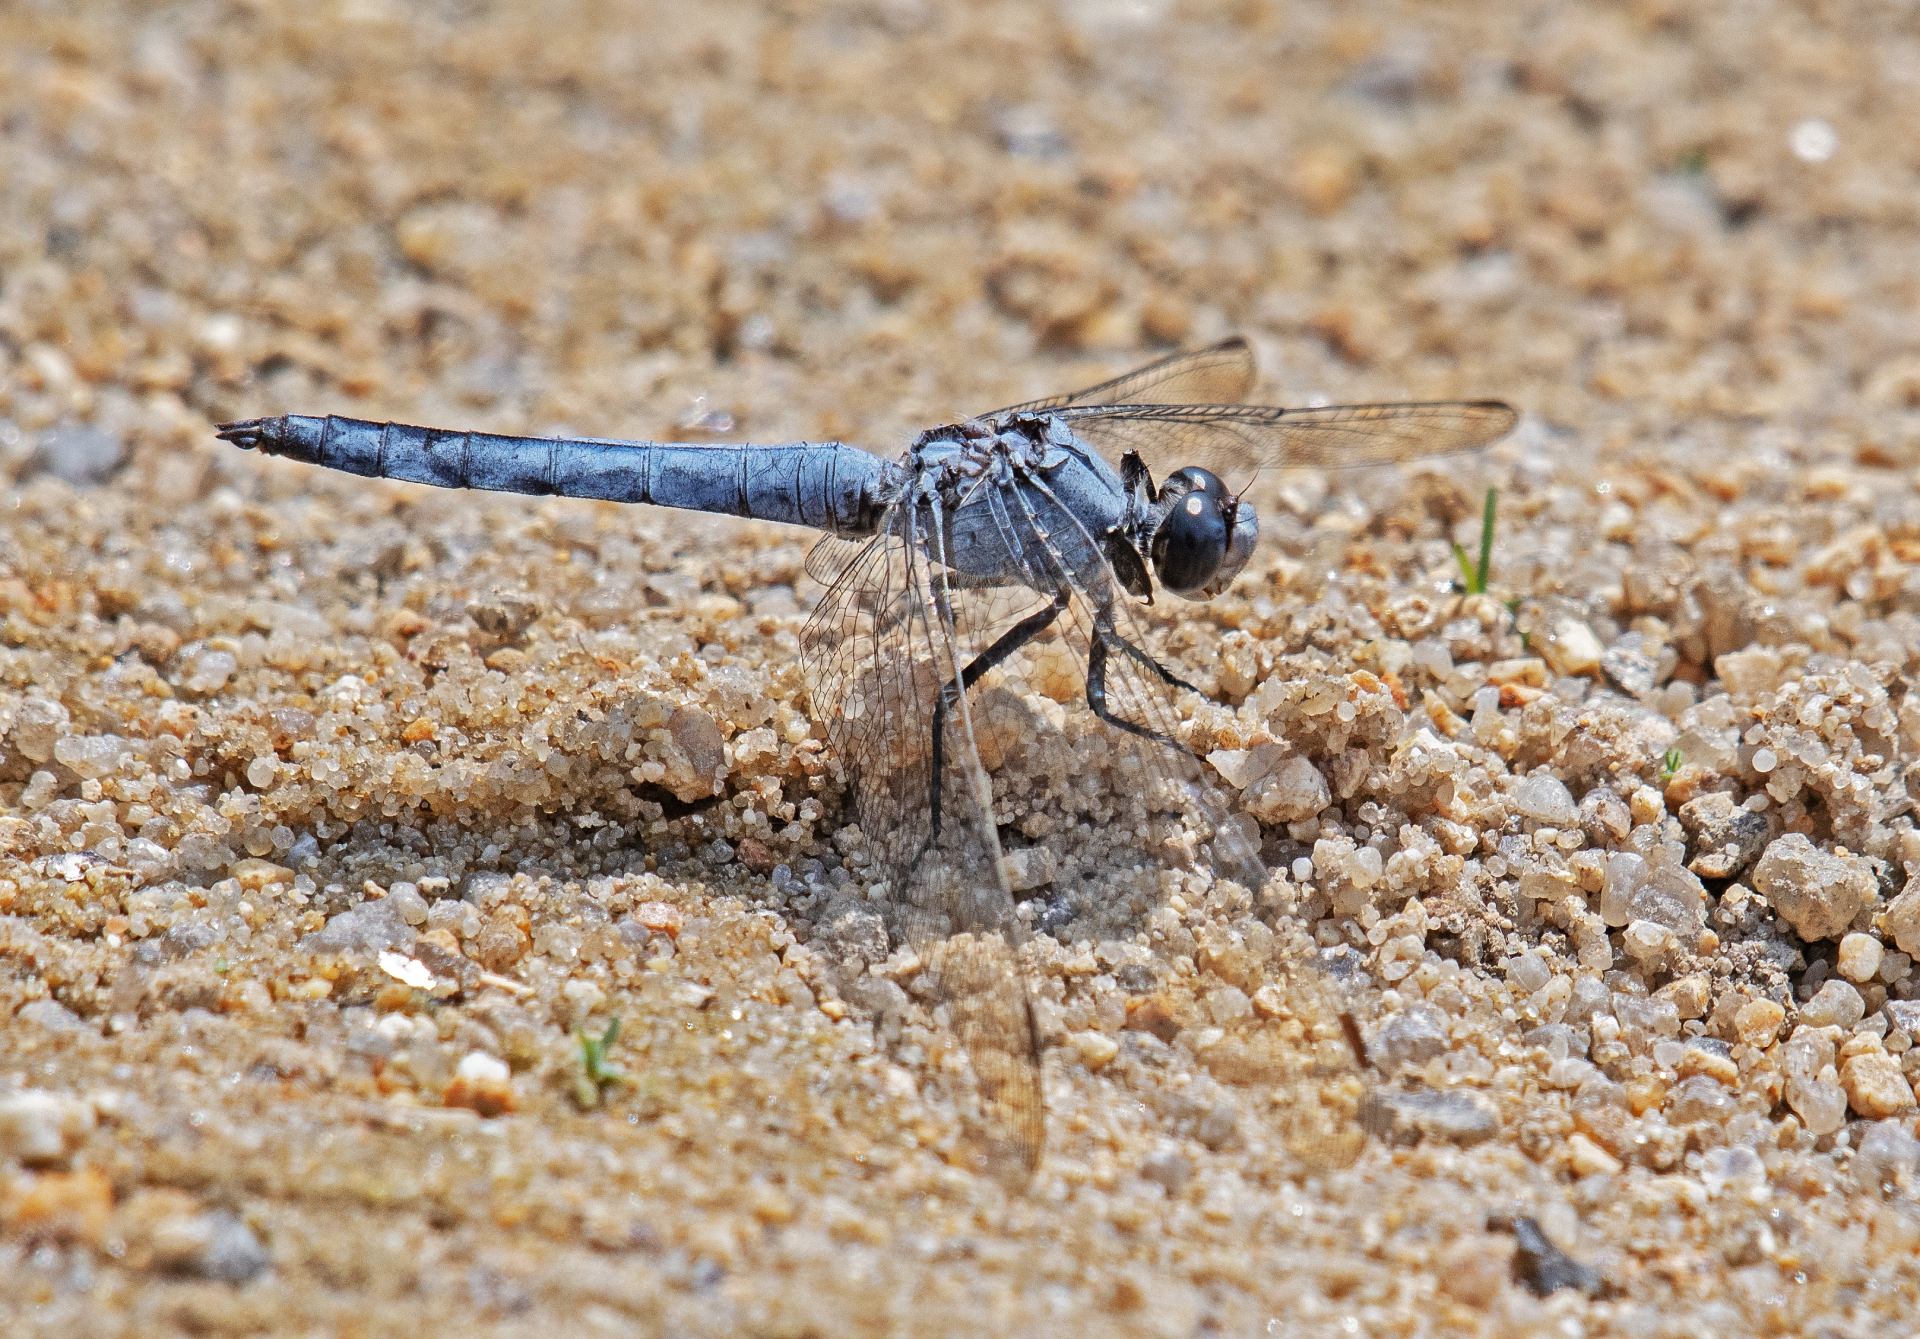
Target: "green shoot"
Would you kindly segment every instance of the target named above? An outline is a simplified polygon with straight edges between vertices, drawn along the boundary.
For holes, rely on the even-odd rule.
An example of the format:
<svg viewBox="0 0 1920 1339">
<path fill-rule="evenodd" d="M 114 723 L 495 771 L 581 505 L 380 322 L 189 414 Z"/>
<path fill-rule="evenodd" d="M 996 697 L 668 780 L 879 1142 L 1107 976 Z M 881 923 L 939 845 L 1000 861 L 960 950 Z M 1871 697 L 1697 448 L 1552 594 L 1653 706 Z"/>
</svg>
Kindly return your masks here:
<svg viewBox="0 0 1920 1339">
<path fill-rule="evenodd" d="M 1671 781 L 1683 764 L 1683 758 L 1679 748 L 1670 748 L 1663 756 L 1661 763 L 1661 778 L 1663 782 Z"/>
<path fill-rule="evenodd" d="M 574 1097 L 581 1109 L 592 1109 L 602 1101 L 608 1088 L 630 1082 L 623 1071 L 609 1062 L 608 1055 L 619 1034 L 621 1022 L 617 1016 L 611 1019 L 599 1038 L 589 1037 L 582 1028 L 576 1026 L 575 1035 L 581 1052 L 582 1072 L 575 1079 Z"/>
<path fill-rule="evenodd" d="M 1495 527 L 1497 488 L 1489 487 L 1484 505 L 1478 568 L 1471 564 L 1463 547 L 1456 541 L 1452 546 L 1454 556 L 1462 574 L 1464 588 L 1468 594 L 1482 594 L 1486 592 L 1491 573 L 1491 557 Z"/>
</svg>

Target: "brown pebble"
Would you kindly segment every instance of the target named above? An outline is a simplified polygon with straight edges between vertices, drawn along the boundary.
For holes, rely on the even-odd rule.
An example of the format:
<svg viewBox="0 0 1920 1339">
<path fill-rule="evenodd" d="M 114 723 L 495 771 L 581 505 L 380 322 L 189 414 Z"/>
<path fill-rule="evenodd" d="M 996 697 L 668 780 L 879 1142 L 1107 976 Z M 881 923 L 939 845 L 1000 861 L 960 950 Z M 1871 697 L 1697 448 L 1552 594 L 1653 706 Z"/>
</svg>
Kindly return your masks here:
<svg viewBox="0 0 1920 1339">
<path fill-rule="evenodd" d="M 97 1246 L 105 1235 L 113 1203 L 112 1182 L 103 1171 L 89 1166 L 69 1172 L 47 1172 L 34 1176 L 24 1191 L 13 1202 L 7 1224 L 10 1234 L 34 1240 Z"/>
</svg>

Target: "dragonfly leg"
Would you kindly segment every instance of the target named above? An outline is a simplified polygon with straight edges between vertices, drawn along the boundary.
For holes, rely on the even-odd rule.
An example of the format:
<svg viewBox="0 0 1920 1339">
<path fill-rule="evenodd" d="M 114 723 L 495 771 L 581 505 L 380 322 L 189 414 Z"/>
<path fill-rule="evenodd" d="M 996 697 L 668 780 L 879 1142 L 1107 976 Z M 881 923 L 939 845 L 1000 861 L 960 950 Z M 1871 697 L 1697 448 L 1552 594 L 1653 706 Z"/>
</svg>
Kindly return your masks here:
<svg viewBox="0 0 1920 1339">
<path fill-rule="evenodd" d="M 944 726 L 949 703 L 974 685 L 981 677 L 1051 625 L 1067 607 L 1067 598 L 1061 595 L 1052 604 L 1017 623 L 969 663 L 955 682 L 945 685 L 934 706 L 930 800 L 931 820 L 928 841 L 914 860 L 915 865 L 937 841 L 941 830 L 941 785 L 944 768 Z"/>
<path fill-rule="evenodd" d="M 1102 720 L 1115 727 L 1131 734 L 1179 749 L 1183 747 L 1176 740 L 1153 729 L 1118 717 L 1109 709 L 1106 698 L 1106 671 L 1109 637 L 1136 657 L 1143 659 L 1171 682 L 1183 687 L 1188 686 L 1172 678 L 1154 662 L 1117 635 L 1097 629 L 1095 635 L 1090 640 L 1086 691 L 1089 708 Z"/>
<path fill-rule="evenodd" d="M 1139 663 L 1151 670 L 1168 685 L 1199 694 L 1199 689 L 1172 674 L 1150 655 L 1108 627 L 1101 631 L 1100 635 Z"/>
</svg>

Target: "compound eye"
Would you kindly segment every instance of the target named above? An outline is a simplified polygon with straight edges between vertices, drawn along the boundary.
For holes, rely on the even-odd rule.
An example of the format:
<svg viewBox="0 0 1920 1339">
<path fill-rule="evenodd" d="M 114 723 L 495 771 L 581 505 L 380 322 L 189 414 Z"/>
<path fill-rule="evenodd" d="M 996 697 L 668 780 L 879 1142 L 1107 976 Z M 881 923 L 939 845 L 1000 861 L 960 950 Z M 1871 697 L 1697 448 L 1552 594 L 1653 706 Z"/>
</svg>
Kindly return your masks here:
<svg viewBox="0 0 1920 1339">
<path fill-rule="evenodd" d="M 1176 472 L 1164 482 L 1162 500 L 1165 510 L 1151 542 L 1151 555 L 1159 582 L 1175 595 L 1186 595 L 1203 589 L 1213 579 L 1227 553 L 1234 527 L 1226 509 L 1232 504 L 1219 480 L 1207 471 L 1191 468 Z"/>
</svg>

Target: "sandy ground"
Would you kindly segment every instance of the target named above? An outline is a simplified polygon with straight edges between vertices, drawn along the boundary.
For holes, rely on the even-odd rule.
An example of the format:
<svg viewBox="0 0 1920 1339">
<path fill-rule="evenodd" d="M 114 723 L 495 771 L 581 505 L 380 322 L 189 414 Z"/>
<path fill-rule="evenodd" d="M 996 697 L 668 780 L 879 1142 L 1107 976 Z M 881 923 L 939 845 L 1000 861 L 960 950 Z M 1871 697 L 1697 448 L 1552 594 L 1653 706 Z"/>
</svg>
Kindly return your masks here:
<svg viewBox="0 0 1920 1339">
<path fill-rule="evenodd" d="M 1920 1287 L 1914 1103 L 1920 914 L 1907 770 L 1920 756 L 1920 148 L 1920 29 L 1898 5 L 1341 6 L 1062 0 L 1057 4 L 194 3 L 168 7 L 15 3 L 0 16 L 0 937 L 0 1330 L 29 1335 L 550 1333 L 1868 1334 L 1903 1333 Z M 212 440 L 213 422 L 293 410 L 509 431 L 772 441 L 838 437 L 891 454 L 924 425 L 1074 385 L 1236 331 L 1256 341 L 1273 403 L 1499 395 L 1527 416 L 1501 447 L 1424 471 L 1290 472 L 1265 482 L 1262 551 L 1219 601 L 1151 615 L 1157 647 L 1209 695 L 1189 729 L 1260 826 L 1275 889 L 1162 898 L 1128 926 L 1087 903 L 1029 950 L 1047 1040 L 1048 1156 L 1020 1189 L 968 1169 L 941 1026 L 858 918 L 865 855 L 795 653 L 810 602 L 805 536 L 768 525 L 378 484 L 246 456 Z M 1288 1143 L 1295 1077 L 1248 1059 L 1301 1018 L 1283 1002 L 1285 911 L 1346 957 L 1393 1129 L 1329 1164 Z M 1498 1215 L 1529 1218 L 1595 1277 L 1541 1298 Z M 1475 542 L 1486 487 L 1501 499 L 1488 593 L 1459 593 L 1448 540 Z M 1041 764 L 1006 751 L 999 796 L 1045 795 Z M 581 1043 L 619 1018 L 604 1085 L 585 1076 Z"/>
</svg>

